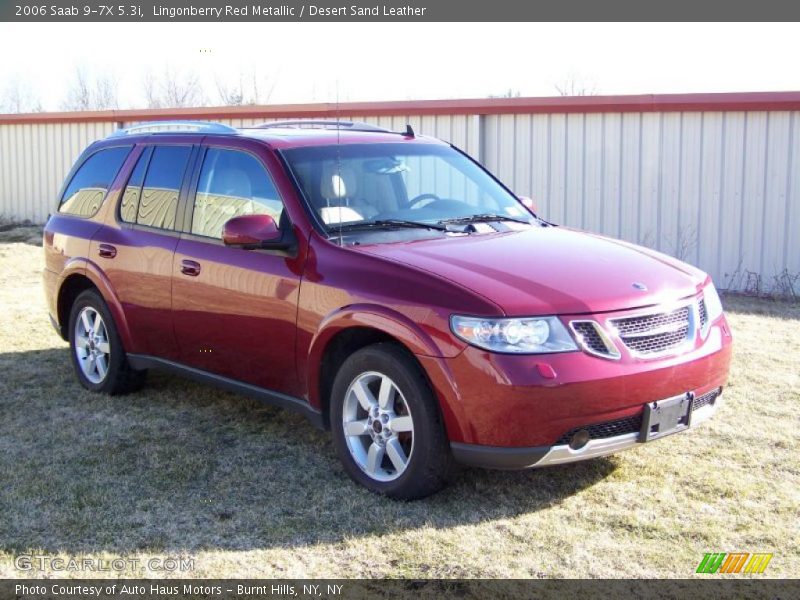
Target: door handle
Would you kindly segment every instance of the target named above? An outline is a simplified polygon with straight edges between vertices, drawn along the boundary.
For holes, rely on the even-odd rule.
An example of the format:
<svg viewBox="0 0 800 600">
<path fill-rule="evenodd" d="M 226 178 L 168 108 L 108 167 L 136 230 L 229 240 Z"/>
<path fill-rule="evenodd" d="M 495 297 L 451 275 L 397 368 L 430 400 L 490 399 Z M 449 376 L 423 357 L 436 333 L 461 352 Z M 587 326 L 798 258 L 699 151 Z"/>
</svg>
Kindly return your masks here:
<svg viewBox="0 0 800 600">
<path fill-rule="evenodd" d="M 181 272 L 186 275 L 193 276 L 197 276 L 200 274 L 201 266 L 198 262 L 191 260 L 187 260 L 185 259 L 181 261 Z"/>
<path fill-rule="evenodd" d="M 98 250 L 99 256 L 106 258 L 114 258 L 117 253 L 116 247 L 110 244 L 100 243 L 98 246 Z"/>
</svg>

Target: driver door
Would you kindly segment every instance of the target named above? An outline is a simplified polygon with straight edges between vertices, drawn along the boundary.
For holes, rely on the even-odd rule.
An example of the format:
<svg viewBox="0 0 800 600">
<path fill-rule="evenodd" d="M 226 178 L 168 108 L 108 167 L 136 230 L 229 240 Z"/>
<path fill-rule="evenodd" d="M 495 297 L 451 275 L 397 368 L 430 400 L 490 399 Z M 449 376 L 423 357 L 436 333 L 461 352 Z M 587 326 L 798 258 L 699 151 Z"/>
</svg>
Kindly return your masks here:
<svg viewBox="0 0 800 600">
<path fill-rule="evenodd" d="M 237 147 L 209 146 L 203 149 L 202 163 L 187 204 L 183 233 L 177 245 L 173 267 L 173 321 L 183 363 L 205 371 L 261 387 L 290 394 L 298 392 L 294 352 L 298 292 L 301 272 L 294 257 L 274 251 L 244 249 L 225 246 L 221 239 L 224 222 L 237 215 L 267 213 L 284 226 L 288 225 L 282 201 L 264 161 L 255 153 Z"/>
</svg>

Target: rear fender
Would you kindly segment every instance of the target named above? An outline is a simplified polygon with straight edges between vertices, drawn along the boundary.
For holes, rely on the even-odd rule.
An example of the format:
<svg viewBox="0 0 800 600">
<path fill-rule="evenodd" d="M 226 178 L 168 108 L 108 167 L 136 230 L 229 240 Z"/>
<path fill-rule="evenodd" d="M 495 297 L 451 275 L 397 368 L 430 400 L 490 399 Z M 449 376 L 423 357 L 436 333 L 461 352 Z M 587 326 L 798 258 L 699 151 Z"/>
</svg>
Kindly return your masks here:
<svg viewBox="0 0 800 600">
<path fill-rule="evenodd" d="M 70 277 L 78 275 L 85 277 L 97 288 L 107 305 L 112 315 L 123 346 L 127 352 L 135 352 L 136 348 L 122 305 L 106 276 L 96 264 L 84 258 L 72 258 L 66 264 L 59 278 L 57 289 L 61 291 L 63 285 Z M 59 323 L 60 327 L 65 328 L 67 323 Z"/>
</svg>

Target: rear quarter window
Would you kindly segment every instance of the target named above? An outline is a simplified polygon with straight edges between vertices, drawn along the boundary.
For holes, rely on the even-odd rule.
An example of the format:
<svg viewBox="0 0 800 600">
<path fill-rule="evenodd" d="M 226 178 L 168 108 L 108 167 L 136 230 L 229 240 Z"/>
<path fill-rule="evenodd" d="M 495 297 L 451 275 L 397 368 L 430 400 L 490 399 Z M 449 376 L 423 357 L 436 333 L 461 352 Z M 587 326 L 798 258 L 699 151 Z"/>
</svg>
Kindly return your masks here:
<svg viewBox="0 0 800 600">
<path fill-rule="evenodd" d="M 58 212 L 84 217 L 91 217 L 96 214 L 103 202 L 110 186 L 131 150 L 132 146 L 124 146 L 103 149 L 94 153 L 82 164 L 69 183 L 61 199 Z"/>
</svg>

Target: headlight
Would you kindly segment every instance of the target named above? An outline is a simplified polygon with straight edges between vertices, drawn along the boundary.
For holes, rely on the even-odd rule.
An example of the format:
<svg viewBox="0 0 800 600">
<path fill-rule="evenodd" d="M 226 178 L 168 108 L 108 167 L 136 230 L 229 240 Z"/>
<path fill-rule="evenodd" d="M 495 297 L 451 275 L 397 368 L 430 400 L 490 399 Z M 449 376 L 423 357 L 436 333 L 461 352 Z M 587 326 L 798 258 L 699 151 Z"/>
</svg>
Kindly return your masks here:
<svg viewBox="0 0 800 600">
<path fill-rule="evenodd" d="M 478 318 L 453 315 L 451 319 L 451 329 L 456 336 L 470 344 L 494 352 L 528 354 L 553 353 L 577 350 L 577 347 L 561 322 L 555 317 L 523 318 Z"/>
<path fill-rule="evenodd" d="M 709 323 L 711 323 L 720 317 L 723 313 L 723 308 L 718 294 L 713 283 L 709 283 L 704 290 L 704 297 Z"/>
</svg>

